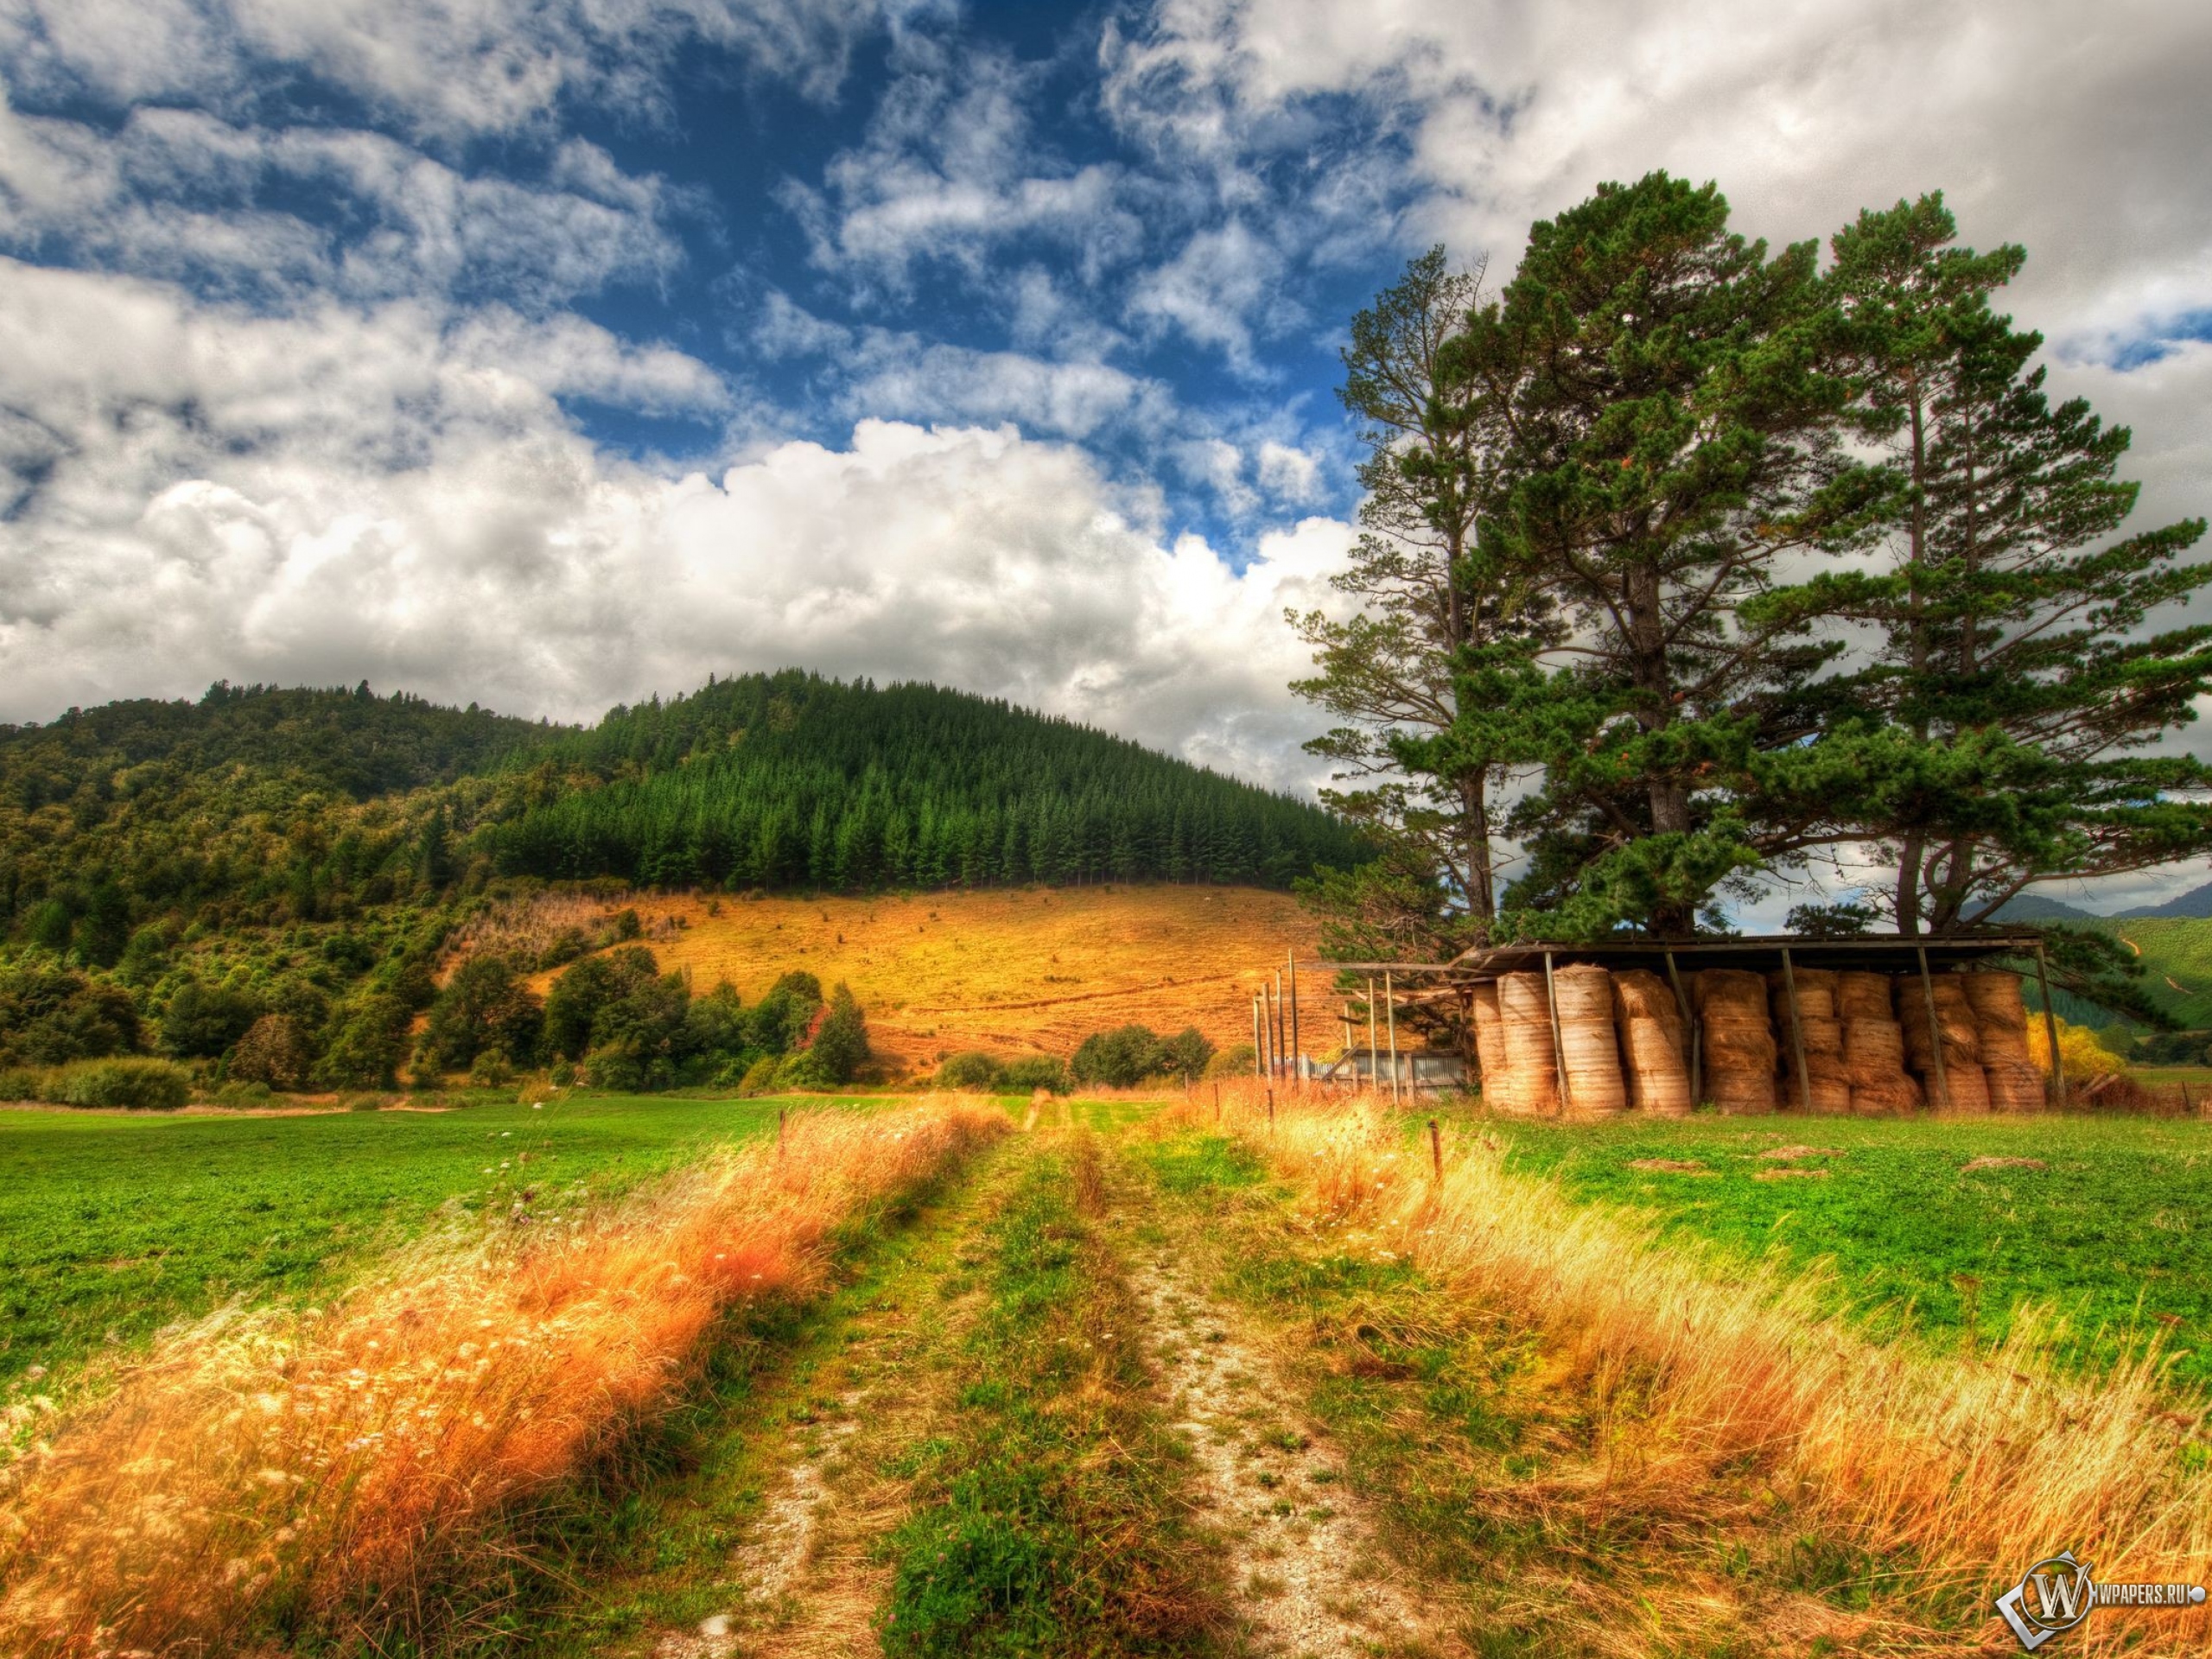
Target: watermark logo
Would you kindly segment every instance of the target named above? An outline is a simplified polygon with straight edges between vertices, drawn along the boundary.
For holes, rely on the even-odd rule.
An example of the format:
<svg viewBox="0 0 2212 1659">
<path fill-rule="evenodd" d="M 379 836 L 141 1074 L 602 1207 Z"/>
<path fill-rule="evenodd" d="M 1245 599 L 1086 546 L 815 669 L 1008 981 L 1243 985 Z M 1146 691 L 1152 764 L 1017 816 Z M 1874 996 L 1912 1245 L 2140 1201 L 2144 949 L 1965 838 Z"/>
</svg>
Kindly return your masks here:
<svg viewBox="0 0 2212 1659">
<path fill-rule="evenodd" d="M 1996 1599 L 1996 1608 L 2027 1652 L 2033 1652 L 2055 1637 L 2082 1624 L 2093 1611 L 2104 1607 L 2152 1608 L 2202 1605 L 2208 1597 L 2204 1586 L 2177 1583 L 2133 1582 L 2099 1585 L 2093 1579 L 2091 1567 L 2067 1550 L 2034 1563 L 2016 1585 Z"/>
</svg>

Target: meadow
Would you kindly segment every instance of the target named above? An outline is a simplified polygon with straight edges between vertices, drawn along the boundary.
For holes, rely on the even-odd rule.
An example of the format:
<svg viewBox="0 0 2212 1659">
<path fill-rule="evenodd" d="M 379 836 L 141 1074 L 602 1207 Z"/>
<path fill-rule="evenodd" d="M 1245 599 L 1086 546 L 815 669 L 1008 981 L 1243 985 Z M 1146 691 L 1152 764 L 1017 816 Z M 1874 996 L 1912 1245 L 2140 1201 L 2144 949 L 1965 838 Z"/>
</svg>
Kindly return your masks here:
<svg viewBox="0 0 2212 1659">
<path fill-rule="evenodd" d="M 1309 960 L 1315 950 L 1313 919 L 1291 895 L 1249 887 L 1124 884 L 1062 888 L 1015 888 L 861 898 L 702 897 L 640 893 L 603 903 L 604 912 L 635 907 L 662 968 L 687 971 L 699 992 L 727 977 L 749 1003 L 787 970 L 805 969 L 827 987 L 847 982 L 867 1011 L 872 1048 L 894 1067 L 926 1071 L 950 1053 L 981 1048 L 1007 1058 L 1040 1052 L 1065 1058 L 1090 1033 L 1133 1021 L 1169 1033 L 1193 1024 L 1220 1047 L 1250 1040 L 1250 997 L 1287 949 Z M 532 980 L 541 991 L 554 976 Z"/>
<path fill-rule="evenodd" d="M 2183 1120 L 2075 1116 L 2002 1120 L 1698 1118 L 1558 1125 L 1494 1120 L 1486 1131 L 1509 1144 L 1508 1168 L 1551 1177 L 1573 1198 L 1649 1213 L 1665 1240 L 1697 1240 L 1739 1260 L 1775 1256 L 1796 1270 L 1822 1265 L 1826 1300 L 1876 1337 L 1912 1332 L 1945 1348 L 2003 1342 L 2024 1306 L 2060 1317 L 2045 1332 L 2054 1357 L 2070 1365 L 2100 1365 L 2157 1340 L 2171 1355 L 2177 1382 L 2212 1382 L 2212 1240 L 2203 1219 L 2212 1210 L 2212 1124 Z"/>
<path fill-rule="evenodd" d="M 56 1374 L 96 1353 L 134 1351 L 156 1329 L 230 1302 L 318 1295 L 442 1219 L 462 1227 L 484 1216 L 505 1216 L 525 1190 L 537 1211 L 556 1211 L 585 1198 L 609 1198 L 719 1142 L 773 1132 L 779 1102 L 581 1096 L 550 1099 L 541 1109 L 509 1099 L 442 1110 L 156 1116 L 35 1109 L 0 1110 L 0 1377 L 11 1391 L 53 1389 Z"/>
</svg>

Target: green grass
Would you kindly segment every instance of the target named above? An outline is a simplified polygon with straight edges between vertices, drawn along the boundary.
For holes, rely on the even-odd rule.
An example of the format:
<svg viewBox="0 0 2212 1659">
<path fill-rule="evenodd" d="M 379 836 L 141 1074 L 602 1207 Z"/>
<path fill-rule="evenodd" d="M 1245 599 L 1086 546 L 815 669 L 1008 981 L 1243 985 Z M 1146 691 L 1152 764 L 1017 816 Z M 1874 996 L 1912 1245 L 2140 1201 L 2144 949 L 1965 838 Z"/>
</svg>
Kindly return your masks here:
<svg viewBox="0 0 2212 1659">
<path fill-rule="evenodd" d="M 137 1344 L 169 1322 L 195 1318 L 229 1300 L 326 1294 L 381 1252 L 418 1235 L 437 1217 L 505 1211 L 522 1187 L 536 1187 L 539 1209 L 613 1194 L 675 1164 L 706 1142 L 772 1132 L 779 1104 L 826 1103 L 576 1096 L 536 1109 L 514 1103 L 474 1104 L 445 1113 L 385 1112 L 282 1116 L 114 1116 L 59 1110 L 0 1111 L 0 1382 L 52 1389 L 54 1381 L 24 1378 L 35 1366 L 58 1372 L 97 1352 Z"/>
<path fill-rule="evenodd" d="M 1666 1236 L 1703 1239 L 1744 1257 L 1779 1251 L 1790 1264 L 1833 1263 L 1833 1298 L 1878 1334 L 1915 1333 L 1944 1346 L 2002 1337 L 2023 1302 L 2055 1307 L 2069 1323 L 2055 1351 L 2063 1363 L 2093 1366 L 2158 1334 L 2176 1354 L 2177 1379 L 2212 1384 L 2212 1122 L 2134 1118 L 2047 1117 L 2014 1121 L 1698 1118 L 1586 1125 L 1498 1123 L 1489 1129 L 1510 1141 L 1510 1167 L 1554 1175 L 1571 1195 L 1653 1213 Z M 1796 1160 L 1826 1177 L 1758 1179 L 1776 1166 L 1758 1154 L 1788 1144 L 1837 1149 L 1842 1155 Z M 1965 1171 L 1966 1163 L 1982 1156 L 2040 1159 L 2047 1166 Z M 1700 1173 L 1637 1169 L 1637 1160 L 1696 1162 Z"/>
<path fill-rule="evenodd" d="M 963 1347 L 953 1433 L 917 1450 L 918 1506 L 887 1542 L 894 1578 L 880 1629 L 884 1652 L 896 1659 L 964 1659 L 989 1656 L 1208 1651 L 1219 1572 L 1185 1522 L 1173 1471 L 1187 1457 L 1148 1404 L 1141 1317 L 1104 1227 L 1096 1144 L 1079 1141 L 1072 1157 L 1039 1155 L 988 1232 L 988 1254 L 977 1254 L 987 1300 Z"/>
</svg>

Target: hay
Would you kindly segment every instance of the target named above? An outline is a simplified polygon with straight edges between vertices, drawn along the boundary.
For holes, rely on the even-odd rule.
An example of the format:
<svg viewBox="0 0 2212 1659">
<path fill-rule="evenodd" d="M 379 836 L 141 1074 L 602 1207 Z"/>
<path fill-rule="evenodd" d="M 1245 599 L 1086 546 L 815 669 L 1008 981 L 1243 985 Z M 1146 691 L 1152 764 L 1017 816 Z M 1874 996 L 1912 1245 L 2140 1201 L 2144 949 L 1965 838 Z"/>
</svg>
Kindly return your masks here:
<svg viewBox="0 0 2212 1659">
<path fill-rule="evenodd" d="M 1483 1099 L 1488 1109 L 1508 1114 L 1515 1110 L 1512 1074 L 1505 1048 L 1497 986 L 1493 982 L 1484 982 L 1472 987 L 1471 1005 Z"/>
<path fill-rule="evenodd" d="M 1847 1022 L 1854 1020 L 1893 1020 L 1897 1018 L 1889 975 L 1859 971 L 1842 971 L 1837 975 L 1836 999 L 1839 1017 Z"/>
<path fill-rule="evenodd" d="M 1783 1073 L 1779 1098 L 1783 1108 L 1840 1114 L 1850 1110 L 1850 1080 L 1844 1058 L 1844 1022 L 1836 1016 L 1838 974 L 1829 970 L 1800 969 L 1795 971 L 1798 1008 L 1796 1039 L 1793 1042 L 1788 976 L 1778 970 L 1767 976 L 1770 1004 Z M 1796 1075 L 1796 1044 L 1803 1047 L 1805 1077 L 1801 1084 Z"/>
<path fill-rule="evenodd" d="M 1903 1029 L 1895 1016 L 1892 984 L 1888 975 L 1847 970 L 1838 974 L 1835 995 L 1842 1031 L 1842 1073 L 1849 1085 L 1849 1109 L 1854 1115 L 1888 1116 L 1917 1110 L 1924 1098 L 1920 1086 L 1905 1071 L 1905 1043 Z"/>
<path fill-rule="evenodd" d="M 1960 974 L 1932 975 L 1924 982 L 1916 976 L 1901 976 L 1897 987 L 1897 1007 L 1904 1036 L 1908 1067 L 1920 1078 L 1927 1101 L 1934 1107 L 1967 1113 L 1986 1113 L 1989 1109 L 1989 1093 L 1980 1069 L 1978 1025 Z M 1934 1046 L 1939 1039 L 1942 1045 L 1942 1081 L 1938 1082 Z M 1928 1007 L 1932 995 L 1936 1022 L 1932 1035 Z"/>
<path fill-rule="evenodd" d="M 2001 1113 L 2031 1113 L 2043 1110 L 2046 1104 L 2046 1084 L 2042 1071 L 2031 1063 L 2000 1060 L 1984 1068 L 1992 1111 Z"/>
<path fill-rule="evenodd" d="M 2005 1061 L 2028 1062 L 2027 1020 L 2021 976 L 1999 970 L 1977 970 L 1955 976 L 1972 1011 L 1983 1064 Z"/>
<path fill-rule="evenodd" d="M 1560 1106 L 1545 976 L 1541 972 L 1505 974 L 1497 981 L 1503 1049 L 1511 1081 L 1512 1109 L 1527 1115 L 1556 1116 Z"/>
<path fill-rule="evenodd" d="M 1696 1001 L 1700 1014 L 1705 1089 L 1707 1096 L 1722 1112 L 1763 1115 L 1777 1109 L 1776 1082 L 1777 1044 L 1768 1014 L 1766 988 L 1760 975 L 1736 969 L 1708 969 L 1697 975 Z"/>
<path fill-rule="evenodd" d="M 1606 1116 L 1626 1111 L 1629 1103 L 1620 1063 L 1620 1049 L 1615 1025 L 1612 976 L 1602 966 L 1580 963 L 1557 969 L 1554 977 L 1561 1050 L 1567 1077 L 1568 1116 L 1580 1117 Z"/>
<path fill-rule="evenodd" d="M 1626 1082 L 1630 1109 L 1665 1116 L 1686 1116 L 1693 1108 L 1687 1061 L 1688 1033 L 1681 1010 L 1670 985 L 1655 972 L 1630 969 L 1612 975 L 1615 1014 L 1626 1064 Z"/>
</svg>

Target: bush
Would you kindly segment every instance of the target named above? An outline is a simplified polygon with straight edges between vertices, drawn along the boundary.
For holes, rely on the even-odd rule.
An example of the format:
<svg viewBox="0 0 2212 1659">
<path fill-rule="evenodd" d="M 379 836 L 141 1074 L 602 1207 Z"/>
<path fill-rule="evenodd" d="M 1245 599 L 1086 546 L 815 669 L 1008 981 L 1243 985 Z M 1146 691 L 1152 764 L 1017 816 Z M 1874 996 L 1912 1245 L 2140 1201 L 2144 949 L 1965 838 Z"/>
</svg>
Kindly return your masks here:
<svg viewBox="0 0 2212 1659">
<path fill-rule="evenodd" d="M 1160 1071 L 1186 1084 L 1203 1075 L 1214 1053 L 1214 1045 L 1195 1027 L 1188 1027 L 1160 1045 Z"/>
<path fill-rule="evenodd" d="M 305 1083 L 313 1056 L 299 1023 L 288 1014 L 274 1014 L 263 1016 L 240 1038 L 231 1057 L 227 1077 L 245 1083 L 263 1084 L 272 1090 L 296 1090 Z"/>
<path fill-rule="evenodd" d="M 183 1067 L 165 1060 L 140 1058 L 122 1058 L 78 1062 L 60 1067 L 45 1075 L 42 1098 L 69 1106 L 173 1110 L 186 1105 L 190 1096 L 189 1074 Z"/>
<path fill-rule="evenodd" d="M 1132 1024 L 1088 1037 L 1077 1050 L 1071 1063 L 1074 1081 L 1080 1084 L 1128 1088 L 1159 1072 L 1163 1064 L 1163 1050 L 1160 1039 L 1145 1026 Z"/>
<path fill-rule="evenodd" d="M 1067 1067 L 1058 1060 L 1044 1055 L 1021 1058 L 1007 1065 L 1000 1072 L 999 1087 L 1008 1092 L 1033 1092 L 1040 1089 L 1058 1096 L 1071 1091 L 1071 1084 Z"/>
<path fill-rule="evenodd" d="M 495 1048 L 525 1063 L 537 1048 L 543 1012 L 539 999 L 518 979 L 512 964 L 502 957 L 486 955 L 464 959 L 433 1004 L 421 1047 L 421 1065 L 435 1071 L 467 1069 L 485 1051 Z"/>
<path fill-rule="evenodd" d="M 264 1012 L 257 998 L 243 990 L 189 980 L 173 993 L 162 1014 L 161 1048 L 164 1053 L 179 1058 L 214 1058 L 241 1039 Z"/>
<path fill-rule="evenodd" d="M 405 1052 L 412 1016 L 407 1003 L 396 995 L 372 990 L 358 997 L 340 1014 L 332 1041 L 314 1071 L 319 1080 L 334 1086 L 376 1089 L 395 1087 L 398 1065 Z"/>
<path fill-rule="evenodd" d="M 1218 1052 L 1207 1062 L 1204 1075 L 1208 1078 L 1216 1080 L 1254 1076 L 1256 1065 L 1256 1052 L 1250 1043 L 1241 1043 Z"/>
<path fill-rule="evenodd" d="M 140 1025 L 136 1006 L 125 988 L 64 966 L 57 958 L 35 953 L 0 965 L 0 1062 L 38 1067 L 130 1052 L 140 1046 Z"/>
<path fill-rule="evenodd" d="M 740 1093 L 749 1097 L 772 1092 L 775 1086 L 777 1073 L 781 1063 L 779 1058 L 772 1056 L 759 1058 L 747 1069 L 739 1087 Z"/>
<path fill-rule="evenodd" d="M 823 1077 L 830 1084 L 848 1083 L 871 1056 L 862 1012 L 848 987 L 840 982 L 831 995 L 828 1013 L 816 1029 L 807 1052 Z"/>
<path fill-rule="evenodd" d="M 938 1087 L 962 1090 L 989 1090 L 1000 1088 L 1004 1067 L 996 1058 L 982 1051 L 966 1051 L 950 1055 L 940 1065 L 934 1079 Z"/>
</svg>

